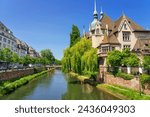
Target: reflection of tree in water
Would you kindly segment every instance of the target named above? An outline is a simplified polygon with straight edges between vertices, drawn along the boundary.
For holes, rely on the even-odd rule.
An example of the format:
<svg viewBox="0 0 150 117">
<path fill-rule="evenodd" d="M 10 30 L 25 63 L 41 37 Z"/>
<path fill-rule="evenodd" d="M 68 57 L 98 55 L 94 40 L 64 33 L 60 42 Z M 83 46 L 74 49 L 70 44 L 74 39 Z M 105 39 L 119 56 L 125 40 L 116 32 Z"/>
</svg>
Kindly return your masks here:
<svg viewBox="0 0 150 117">
<path fill-rule="evenodd" d="M 89 85 L 90 84 L 81 84 L 81 82 L 76 79 L 68 77 L 70 78 L 67 79 L 68 83 L 67 91 L 62 97 L 63 100 L 98 100 L 103 99 L 101 100 L 106 99 L 104 100 L 109 99 L 115 99 L 117 98 L 113 97 L 106 93 L 102 92 L 98 90 L 94 87 Z"/>
<path fill-rule="evenodd" d="M 42 76 L 38 78 L 33 80 L 26 85 L 19 88 L 14 92 L 9 95 L 3 97 L 0 99 L 6 99 L 8 100 L 13 99 L 17 100 L 22 99 L 55 99 L 74 100 L 91 100 L 108 99 L 117 99 L 115 98 L 114 98 L 110 95 L 106 93 L 99 91 L 94 87 L 93 87 L 88 84 L 81 84 L 81 82 L 74 78 L 69 77 L 68 78 L 66 74 L 63 74 L 60 70 L 56 70 L 53 72 L 51 72 Z"/>
<path fill-rule="evenodd" d="M 85 93 L 89 94 L 93 92 L 93 87 L 88 84 L 84 84 L 80 86 L 82 86 L 82 92 Z"/>
</svg>

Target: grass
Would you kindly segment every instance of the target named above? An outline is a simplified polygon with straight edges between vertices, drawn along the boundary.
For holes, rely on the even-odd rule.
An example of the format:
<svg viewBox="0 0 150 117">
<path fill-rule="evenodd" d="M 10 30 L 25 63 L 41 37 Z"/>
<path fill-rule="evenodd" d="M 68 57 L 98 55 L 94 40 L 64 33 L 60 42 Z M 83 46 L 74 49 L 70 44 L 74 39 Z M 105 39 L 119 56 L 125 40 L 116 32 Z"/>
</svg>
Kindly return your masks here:
<svg viewBox="0 0 150 117">
<path fill-rule="evenodd" d="M 109 93 L 115 96 L 120 98 L 121 99 L 136 100 L 150 100 L 150 95 L 141 94 L 140 96 L 140 93 L 134 90 L 127 88 L 119 86 L 106 84 L 100 84 L 96 86 L 98 87 L 97 88 L 101 90 L 104 90 Z"/>
<path fill-rule="evenodd" d="M 143 73 L 140 77 L 142 85 L 144 85 L 146 83 L 150 83 L 150 75 L 144 74 Z"/>
<path fill-rule="evenodd" d="M 121 72 L 119 72 L 115 75 L 118 77 L 120 77 L 124 79 L 125 80 L 130 80 L 134 78 L 134 76 L 132 75 Z"/>
<path fill-rule="evenodd" d="M 90 78 L 90 77 L 80 75 L 76 73 L 72 72 L 70 72 L 69 75 L 71 75 L 71 76 L 76 78 L 80 80 L 81 81 L 83 81 Z"/>
<path fill-rule="evenodd" d="M 0 96 L 2 96 L 14 91 L 16 89 L 22 86 L 23 85 L 27 84 L 28 82 L 38 77 L 39 76 L 40 76 L 48 72 L 47 70 L 45 71 L 31 75 L 24 77 L 21 78 L 15 81 L 9 81 L 3 82 L 0 86 Z"/>
</svg>

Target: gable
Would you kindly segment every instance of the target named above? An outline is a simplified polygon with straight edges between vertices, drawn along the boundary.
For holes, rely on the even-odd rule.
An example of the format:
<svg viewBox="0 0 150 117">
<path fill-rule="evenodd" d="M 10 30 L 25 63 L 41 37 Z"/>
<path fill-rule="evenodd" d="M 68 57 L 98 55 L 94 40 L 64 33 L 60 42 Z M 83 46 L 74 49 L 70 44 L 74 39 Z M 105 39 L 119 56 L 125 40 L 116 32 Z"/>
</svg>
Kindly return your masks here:
<svg viewBox="0 0 150 117">
<path fill-rule="evenodd" d="M 119 28 L 117 29 L 120 31 L 133 31 L 132 27 L 131 26 L 125 18 L 120 24 Z"/>
</svg>

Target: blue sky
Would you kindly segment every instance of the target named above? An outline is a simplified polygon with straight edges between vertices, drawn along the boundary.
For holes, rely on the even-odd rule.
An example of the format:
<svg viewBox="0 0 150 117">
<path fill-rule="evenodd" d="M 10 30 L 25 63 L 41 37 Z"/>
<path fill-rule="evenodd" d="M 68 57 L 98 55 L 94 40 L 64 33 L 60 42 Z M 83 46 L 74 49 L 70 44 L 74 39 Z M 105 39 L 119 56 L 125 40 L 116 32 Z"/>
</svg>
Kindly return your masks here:
<svg viewBox="0 0 150 117">
<path fill-rule="evenodd" d="M 0 20 L 9 28 L 13 31 L 15 36 L 24 41 L 30 45 L 38 51 L 47 48 L 51 49 L 53 53 L 56 58 L 61 59 L 63 55 L 63 50 L 69 46 L 69 42 L 70 38 L 69 36 L 71 29 L 72 24 L 77 25 L 81 31 L 84 24 L 87 32 L 90 21 L 91 23 L 93 19 L 93 8 L 94 0 L 0 0 Z M 148 0 L 97 0 L 97 9 L 99 13 L 102 6 L 104 12 L 108 15 L 114 20 L 118 19 L 121 16 L 123 12 L 129 17 L 139 24 L 145 28 L 150 29 L 150 1 Z"/>
</svg>

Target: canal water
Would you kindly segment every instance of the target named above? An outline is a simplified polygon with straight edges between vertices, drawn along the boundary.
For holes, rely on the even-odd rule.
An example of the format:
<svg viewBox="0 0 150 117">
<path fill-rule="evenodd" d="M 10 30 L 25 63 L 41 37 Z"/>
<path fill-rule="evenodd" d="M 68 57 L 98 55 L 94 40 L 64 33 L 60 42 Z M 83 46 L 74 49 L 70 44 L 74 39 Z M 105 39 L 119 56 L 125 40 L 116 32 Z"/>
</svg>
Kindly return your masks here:
<svg viewBox="0 0 150 117">
<path fill-rule="evenodd" d="M 98 90 L 94 87 L 88 84 L 81 84 L 77 79 L 69 77 L 69 76 L 61 72 L 61 70 L 56 70 L 51 73 L 46 74 L 36 79 L 35 79 L 26 85 L 19 88 L 10 94 L 0 98 L 2 101 L 2 99 L 5 100 L 114 100 L 118 98 L 114 97 L 113 96 L 102 91 Z"/>
</svg>

